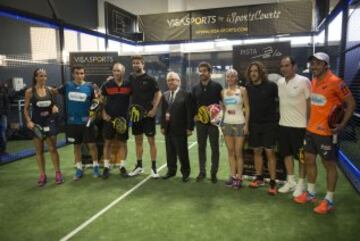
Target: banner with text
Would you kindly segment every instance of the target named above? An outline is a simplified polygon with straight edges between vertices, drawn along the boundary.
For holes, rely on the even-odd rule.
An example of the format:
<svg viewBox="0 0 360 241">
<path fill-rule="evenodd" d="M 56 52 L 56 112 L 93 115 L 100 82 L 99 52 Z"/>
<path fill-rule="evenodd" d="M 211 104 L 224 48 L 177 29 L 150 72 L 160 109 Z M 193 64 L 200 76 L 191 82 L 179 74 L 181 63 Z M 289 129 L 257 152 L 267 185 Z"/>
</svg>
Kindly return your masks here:
<svg viewBox="0 0 360 241">
<path fill-rule="evenodd" d="M 258 61 L 262 62 L 265 66 L 268 72 L 268 76 L 269 80 L 276 81 L 280 78 L 280 61 L 282 57 L 287 55 L 291 55 L 291 47 L 290 42 L 273 42 L 269 43 L 249 45 L 237 45 L 233 46 L 233 67 L 238 71 L 240 84 L 244 85 L 246 81 L 245 76 L 245 72 L 249 64 L 254 61 Z"/>
<path fill-rule="evenodd" d="M 118 56 L 118 52 L 70 52 L 70 67 L 76 66 L 80 66 L 84 67 L 86 78 L 85 76 L 86 81 L 90 82 L 95 83 L 100 87 L 103 82 L 108 76 L 112 74 L 111 68 L 113 63 L 117 60 Z"/>
<path fill-rule="evenodd" d="M 139 16 L 140 28 L 145 37 L 145 41 L 151 42 L 162 41 L 194 40 L 207 39 L 226 38 L 231 39 L 246 36 L 267 35 L 293 33 L 312 32 L 313 12 L 313 2 L 309 0 L 305 1 L 300 1 L 237 7 L 213 9 L 201 10 L 184 12 L 142 15 Z"/>
</svg>

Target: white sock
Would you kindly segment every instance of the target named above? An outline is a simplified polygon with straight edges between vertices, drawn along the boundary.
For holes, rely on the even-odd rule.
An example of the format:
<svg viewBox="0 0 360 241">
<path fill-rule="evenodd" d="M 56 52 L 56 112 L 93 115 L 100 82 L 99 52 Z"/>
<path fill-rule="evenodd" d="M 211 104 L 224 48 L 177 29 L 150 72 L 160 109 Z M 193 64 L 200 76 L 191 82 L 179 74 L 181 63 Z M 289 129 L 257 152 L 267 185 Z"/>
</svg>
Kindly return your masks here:
<svg viewBox="0 0 360 241">
<path fill-rule="evenodd" d="M 303 186 L 304 184 L 304 178 L 299 178 L 298 181 L 298 185 Z"/>
<path fill-rule="evenodd" d="M 96 160 L 94 160 L 93 163 L 93 167 L 98 166 L 99 166 L 99 162 Z"/>
<path fill-rule="evenodd" d="M 82 162 L 76 162 L 76 166 L 78 170 L 79 169 L 82 170 L 83 168 Z"/>
<path fill-rule="evenodd" d="M 288 175 L 287 178 L 288 182 L 293 183 L 295 182 L 295 176 L 293 175 Z"/>
<path fill-rule="evenodd" d="M 104 167 L 109 168 L 110 168 L 110 161 L 108 160 L 104 160 Z"/>
<path fill-rule="evenodd" d="M 334 194 L 334 192 L 330 192 L 328 190 L 324 199 L 329 200 L 327 201 L 333 202 Z"/>
<path fill-rule="evenodd" d="M 125 165 L 125 160 L 121 160 L 119 167 L 120 168 L 124 167 Z"/>
<path fill-rule="evenodd" d="M 315 194 L 315 184 L 311 183 L 308 183 L 308 192 L 311 194 Z"/>
</svg>

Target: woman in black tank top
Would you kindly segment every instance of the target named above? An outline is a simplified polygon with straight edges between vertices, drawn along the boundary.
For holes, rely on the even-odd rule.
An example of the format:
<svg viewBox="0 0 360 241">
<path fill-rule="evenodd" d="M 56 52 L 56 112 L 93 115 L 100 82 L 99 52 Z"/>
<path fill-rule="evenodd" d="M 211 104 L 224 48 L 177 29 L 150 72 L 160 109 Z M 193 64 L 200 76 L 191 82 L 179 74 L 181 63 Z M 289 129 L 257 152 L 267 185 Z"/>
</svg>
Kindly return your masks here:
<svg viewBox="0 0 360 241">
<path fill-rule="evenodd" d="M 26 120 L 27 126 L 29 129 L 33 130 L 35 125 L 39 125 L 42 127 L 45 134 L 45 139 L 41 139 L 34 135 L 33 139 L 36 151 L 36 158 L 40 173 L 38 184 L 41 186 L 45 185 L 47 181 L 47 177 L 45 171 L 44 144 L 44 140 L 45 140 L 48 146 L 48 150 L 51 156 L 55 171 L 55 183 L 60 184 L 64 181 L 60 169 L 59 157 L 56 146 L 56 136 L 57 132 L 56 121 L 52 118 L 52 114 L 57 113 L 58 111 L 52 96 L 50 89 L 46 86 L 47 74 L 44 69 L 36 69 L 33 75 L 32 86 L 26 90 L 25 95 L 24 116 Z M 30 104 L 32 107 L 31 118 L 30 115 Z"/>
</svg>

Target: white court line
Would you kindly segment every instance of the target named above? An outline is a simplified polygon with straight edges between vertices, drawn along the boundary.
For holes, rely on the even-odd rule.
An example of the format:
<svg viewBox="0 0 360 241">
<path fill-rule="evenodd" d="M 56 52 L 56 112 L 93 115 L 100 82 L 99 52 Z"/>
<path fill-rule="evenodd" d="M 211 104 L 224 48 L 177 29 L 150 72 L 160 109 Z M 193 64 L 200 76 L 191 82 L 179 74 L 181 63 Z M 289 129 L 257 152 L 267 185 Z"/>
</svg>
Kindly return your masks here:
<svg viewBox="0 0 360 241">
<path fill-rule="evenodd" d="M 107 206 L 97 213 L 90 218 L 68 234 L 59 240 L 62 241 L 66 241 L 70 239 L 75 235 L 94 221 L 99 217 L 109 210 L 111 208 L 129 195 L 141 186 L 152 177 L 150 175 L 136 185 L 125 193 L 112 202 Z M 188 148 L 189 150 L 197 144 L 197 142 L 193 142 Z M 158 172 L 163 169 L 167 165 L 165 164 L 158 168 Z"/>
</svg>

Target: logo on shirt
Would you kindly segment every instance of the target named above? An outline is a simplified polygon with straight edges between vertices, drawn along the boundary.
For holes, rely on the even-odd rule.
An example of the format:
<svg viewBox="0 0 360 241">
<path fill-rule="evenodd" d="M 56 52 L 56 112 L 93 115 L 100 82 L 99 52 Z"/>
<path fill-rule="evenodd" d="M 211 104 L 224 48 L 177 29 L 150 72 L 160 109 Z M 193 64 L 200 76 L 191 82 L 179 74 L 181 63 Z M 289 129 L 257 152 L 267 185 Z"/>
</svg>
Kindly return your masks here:
<svg viewBox="0 0 360 241">
<path fill-rule="evenodd" d="M 51 100 L 46 100 L 42 101 L 37 101 L 36 104 L 37 107 L 42 107 L 40 108 L 45 107 L 49 107 L 51 104 Z"/>
<path fill-rule="evenodd" d="M 85 102 L 87 98 L 87 95 L 85 93 L 73 92 L 69 92 L 68 97 L 69 100 L 79 102 Z"/>
<path fill-rule="evenodd" d="M 322 106 L 326 105 L 327 101 L 326 97 L 320 94 L 318 94 L 312 93 L 311 96 L 311 104 L 317 106 Z"/>
<path fill-rule="evenodd" d="M 237 100 L 234 98 L 228 98 L 224 99 L 224 104 L 227 105 L 233 105 L 237 104 Z"/>
<path fill-rule="evenodd" d="M 345 83 L 341 83 L 341 86 L 340 86 L 342 94 L 345 96 L 347 96 L 350 92 L 350 91 L 346 84 Z"/>
</svg>

